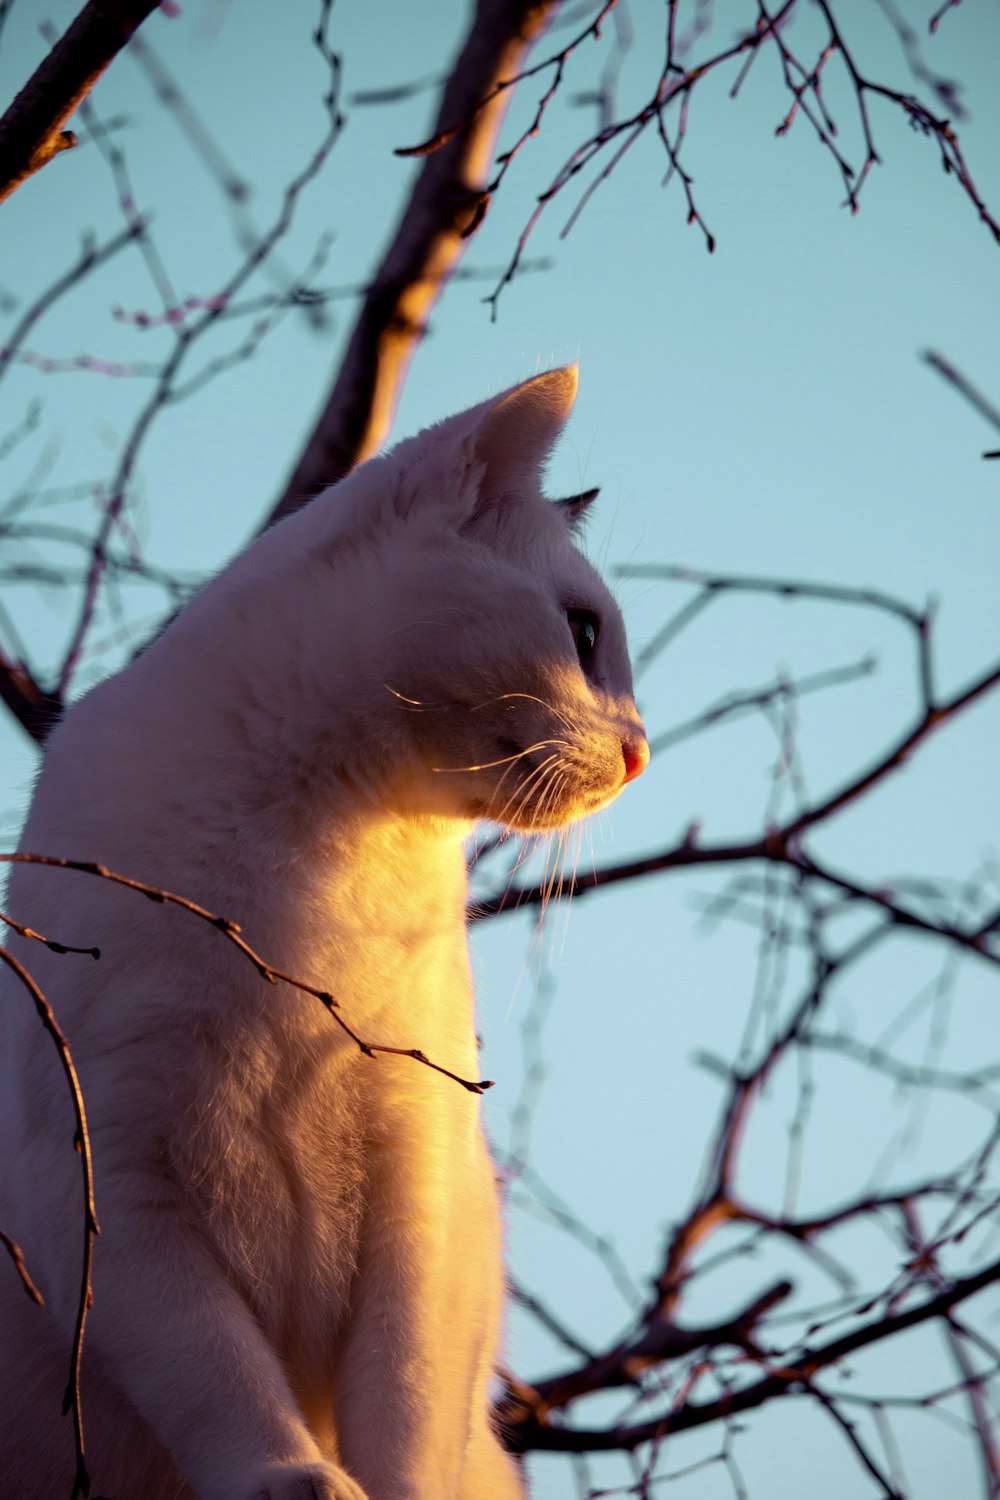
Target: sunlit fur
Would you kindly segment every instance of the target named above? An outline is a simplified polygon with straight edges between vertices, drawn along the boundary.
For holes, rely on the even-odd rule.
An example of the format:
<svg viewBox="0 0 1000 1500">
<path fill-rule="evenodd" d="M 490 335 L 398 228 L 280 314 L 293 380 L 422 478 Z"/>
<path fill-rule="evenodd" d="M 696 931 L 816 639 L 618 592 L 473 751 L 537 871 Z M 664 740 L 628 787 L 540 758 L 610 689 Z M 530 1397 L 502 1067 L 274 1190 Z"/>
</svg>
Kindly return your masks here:
<svg viewBox="0 0 1000 1500">
<path fill-rule="evenodd" d="M 22 848 L 93 861 L 186 896 L 241 923 L 248 942 L 274 966 L 333 992 L 349 1025 L 371 1042 L 416 1048 L 467 1079 L 479 1075 L 466 937 L 463 837 L 482 816 L 526 832 L 556 829 L 610 801 L 624 784 L 628 746 L 642 745 L 620 616 L 611 598 L 572 544 L 566 514 L 541 498 L 539 471 L 574 398 L 575 372 L 554 371 L 403 443 L 266 535 L 220 575 L 127 671 L 96 689 L 66 716 L 45 757 Z M 185 914 L 87 876 L 24 866 L 11 880 L 9 912 L 64 943 L 101 947 L 99 962 L 17 941 L 70 1038 L 88 1104 L 101 1226 L 82 1380 L 92 1493 L 131 1500 L 517 1500 L 523 1483 L 488 1425 L 489 1385 L 498 1347 L 502 1294 L 500 1220 L 476 1096 L 407 1057 L 364 1057 L 311 996 L 264 980 L 220 934 Z M 7 974 L 0 999 L 0 1226 L 18 1241 L 48 1304 L 39 1311 L 0 1257 L 0 1488 L 5 1500 L 55 1500 L 71 1492 L 72 1433 L 60 1412 L 79 1285 L 84 1218 L 70 1104 L 54 1053 L 25 994 Z M 581 666 L 566 611 L 585 608 L 600 620 L 595 650 Z"/>
</svg>

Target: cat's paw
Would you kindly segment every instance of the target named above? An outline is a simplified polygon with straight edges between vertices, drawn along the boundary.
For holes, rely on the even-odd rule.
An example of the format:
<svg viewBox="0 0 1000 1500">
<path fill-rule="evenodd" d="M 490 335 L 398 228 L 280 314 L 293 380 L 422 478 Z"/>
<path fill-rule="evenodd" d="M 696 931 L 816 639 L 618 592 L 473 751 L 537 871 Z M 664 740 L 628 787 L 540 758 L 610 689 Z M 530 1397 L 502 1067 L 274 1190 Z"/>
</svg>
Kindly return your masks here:
<svg viewBox="0 0 1000 1500">
<path fill-rule="evenodd" d="M 367 1495 L 360 1485 L 338 1466 L 326 1463 L 315 1464 L 269 1465 L 256 1473 L 251 1484 L 245 1491 L 245 1500 L 367 1500 Z"/>
</svg>

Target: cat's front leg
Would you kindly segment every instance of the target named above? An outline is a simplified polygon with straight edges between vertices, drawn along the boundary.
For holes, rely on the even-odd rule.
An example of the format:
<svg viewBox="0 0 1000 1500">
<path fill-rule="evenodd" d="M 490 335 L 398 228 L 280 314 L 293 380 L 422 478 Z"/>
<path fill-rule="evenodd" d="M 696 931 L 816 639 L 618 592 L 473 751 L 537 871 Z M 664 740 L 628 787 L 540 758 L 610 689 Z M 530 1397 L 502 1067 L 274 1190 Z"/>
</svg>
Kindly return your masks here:
<svg viewBox="0 0 1000 1500">
<path fill-rule="evenodd" d="M 337 1466 L 324 1462 L 319 1464 L 301 1465 L 267 1465 L 250 1478 L 241 1500 L 369 1500 L 361 1486 Z"/>
<path fill-rule="evenodd" d="M 340 1351 L 334 1402 L 339 1448 L 345 1462 L 375 1500 L 524 1500 L 516 1469 L 489 1429 L 486 1393 L 498 1337 L 503 1284 L 498 1210 L 492 1167 L 480 1130 L 464 1099 L 432 1097 L 439 1081 L 433 1079 L 418 1109 L 397 1121 L 390 1138 L 372 1152 L 367 1215 L 352 1295 L 348 1336 Z"/>
<path fill-rule="evenodd" d="M 309 1429 L 290 1388 L 283 1364 L 243 1296 L 227 1277 L 204 1240 L 176 1213 L 139 1214 L 120 1208 L 107 1210 L 95 1260 L 94 1308 L 88 1327 L 88 1356 L 132 1406 L 165 1449 L 200 1500 L 369 1500 L 361 1484 L 323 1452 Z M 129 1475 L 132 1458 L 126 1447 L 114 1453 L 93 1453 L 98 1488 L 103 1464 L 118 1474 Z M 118 1487 L 132 1500 L 139 1499 L 125 1483 Z"/>
<path fill-rule="evenodd" d="M 474 1426 L 469 1443 L 457 1500 L 525 1500 L 527 1492 L 520 1467 L 506 1451 L 487 1420 L 481 1416 Z"/>
</svg>

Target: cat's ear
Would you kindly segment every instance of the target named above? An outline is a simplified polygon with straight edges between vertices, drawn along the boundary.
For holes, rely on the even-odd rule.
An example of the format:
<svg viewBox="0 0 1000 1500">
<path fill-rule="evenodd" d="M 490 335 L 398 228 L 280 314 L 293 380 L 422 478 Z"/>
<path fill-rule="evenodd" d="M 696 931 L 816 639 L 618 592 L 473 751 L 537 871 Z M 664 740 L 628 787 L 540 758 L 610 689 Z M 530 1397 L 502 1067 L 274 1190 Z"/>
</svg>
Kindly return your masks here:
<svg viewBox="0 0 1000 1500">
<path fill-rule="evenodd" d="M 586 518 L 587 511 L 599 494 L 599 488 L 595 487 L 576 495 L 562 498 L 552 502 L 563 515 L 572 534 L 576 534 L 581 528 Z"/>
<path fill-rule="evenodd" d="M 552 370 L 527 381 L 478 408 L 474 441 L 477 458 L 486 466 L 479 490 L 485 495 L 500 495 L 519 491 L 526 486 L 537 488 L 539 474 L 573 407 L 578 385 L 577 365 Z"/>
<path fill-rule="evenodd" d="M 405 520 L 414 514 L 436 519 L 445 516 L 451 526 L 475 525 L 490 514 L 498 515 L 509 501 L 524 497 L 541 503 L 541 474 L 546 460 L 572 410 L 578 383 L 576 365 L 551 370 L 449 418 L 398 445 L 387 458 L 361 465 L 330 494 L 336 496 L 316 522 L 316 531 L 331 535 L 331 522 L 340 536 L 350 529 L 355 514 Z"/>
</svg>

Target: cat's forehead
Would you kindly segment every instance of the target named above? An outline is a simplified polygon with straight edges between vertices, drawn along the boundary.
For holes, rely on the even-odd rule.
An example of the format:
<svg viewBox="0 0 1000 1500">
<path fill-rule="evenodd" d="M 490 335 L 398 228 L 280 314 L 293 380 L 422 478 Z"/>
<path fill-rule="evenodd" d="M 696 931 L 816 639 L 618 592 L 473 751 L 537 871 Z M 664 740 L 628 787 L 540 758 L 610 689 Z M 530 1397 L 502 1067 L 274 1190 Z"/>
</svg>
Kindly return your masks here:
<svg viewBox="0 0 1000 1500">
<path fill-rule="evenodd" d="M 569 603 L 595 608 L 613 602 L 611 594 L 599 574 L 579 549 L 574 538 L 573 529 L 563 507 L 536 494 L 508 498 L 504 504 L 491 506 L 481 520 L 484 529 L 475 538 L 485 542 L 506 561 L 532 575 Z"/>
<path fill-rule="evenodd" d="M 574 545 L 571 525 L 558 504 L 545 499 L 538 489 L 521 493 L 485 497 L 476 508 L 467 529 L 475 538 L 511 560 L 527 564 L 545 561 L 551 565 L 580 556 Z"/>
</svg>

